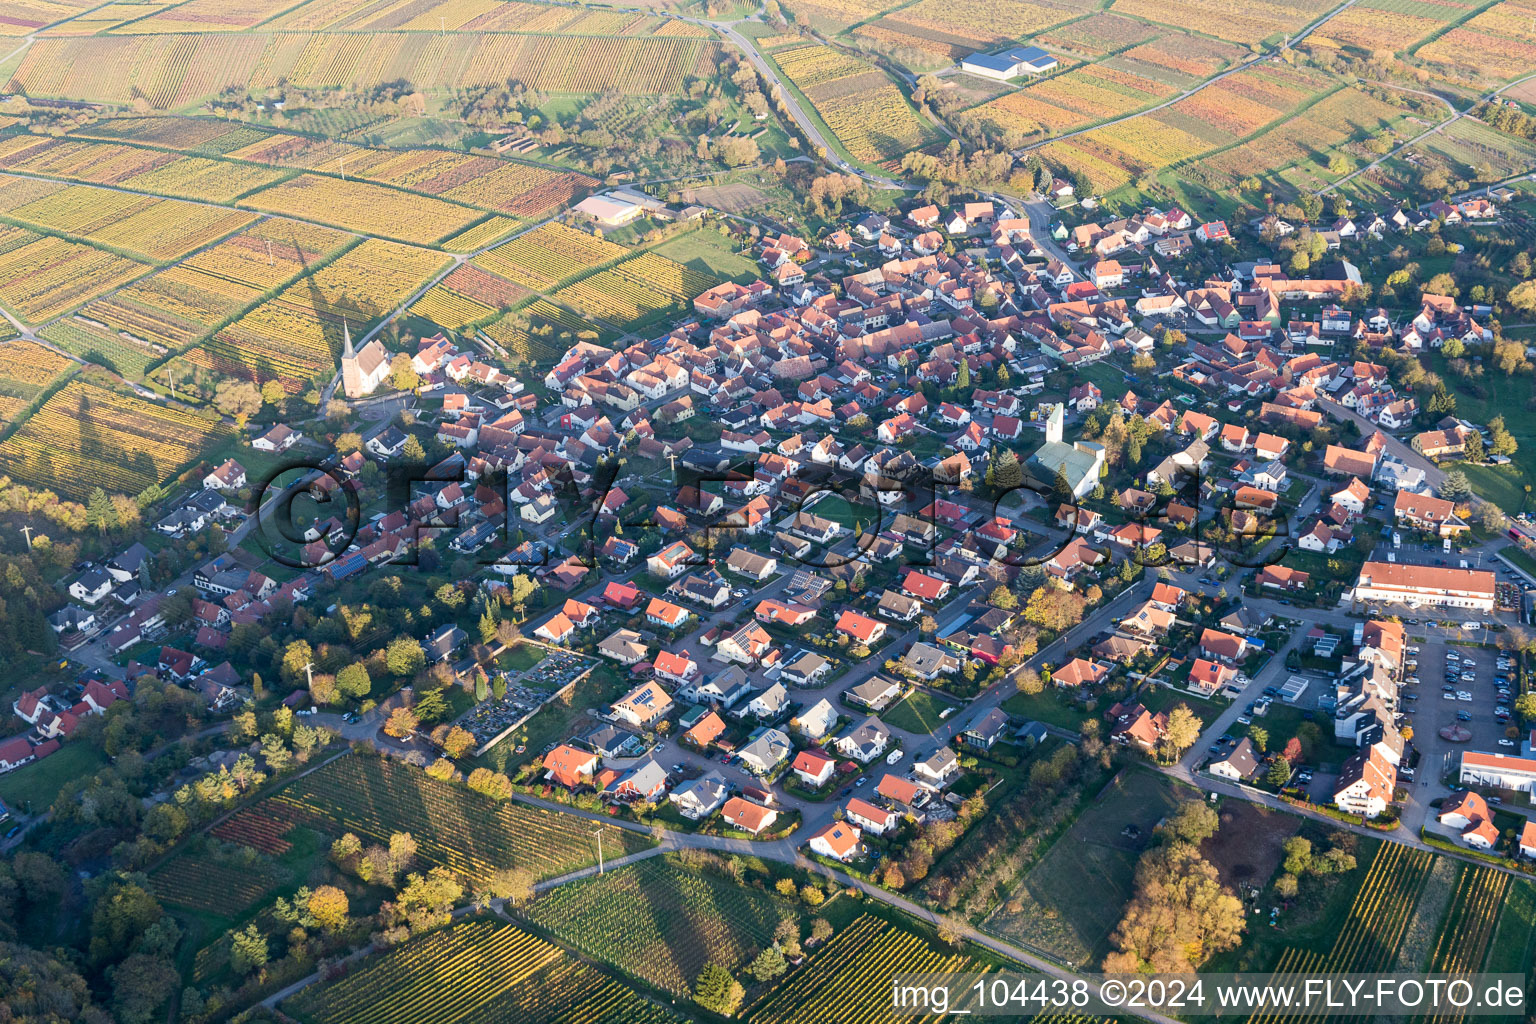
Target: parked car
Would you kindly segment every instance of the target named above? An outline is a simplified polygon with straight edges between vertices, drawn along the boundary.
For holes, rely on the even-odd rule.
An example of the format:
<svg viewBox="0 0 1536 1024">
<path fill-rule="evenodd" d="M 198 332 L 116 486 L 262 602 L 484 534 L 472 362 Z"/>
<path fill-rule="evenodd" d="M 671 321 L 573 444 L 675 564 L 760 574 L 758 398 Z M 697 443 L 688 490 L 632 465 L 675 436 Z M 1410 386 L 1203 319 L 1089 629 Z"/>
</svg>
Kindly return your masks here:
<svg viewBox="0 0 1536 1024">
<path fill-rule="evenodd" d="M 1473 699 L 1473 695 L 1467 691 L 1457 691 L 1456 696 L 1458 700 L 1465 702 L 1471 702 Z"/>
<path fill-rule="evenodd" d="M 1511 747 L 1515 746 L 1514 741 L 1507 738 L 1500 738 L 1498 741 L 1498 745 L 1506 747 Z"/>
</svg>

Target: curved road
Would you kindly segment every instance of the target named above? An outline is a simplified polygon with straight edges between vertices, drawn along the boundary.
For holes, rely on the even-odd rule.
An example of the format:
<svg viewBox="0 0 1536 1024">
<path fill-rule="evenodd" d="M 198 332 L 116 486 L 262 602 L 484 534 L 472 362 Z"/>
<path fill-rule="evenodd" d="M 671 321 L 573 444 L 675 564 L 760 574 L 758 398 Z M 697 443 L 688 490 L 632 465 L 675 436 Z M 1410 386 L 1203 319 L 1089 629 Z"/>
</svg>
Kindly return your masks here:
<svg viewBox="0 0 1536 1024">
<path fill-rule="evenodd" d="M 892 178 L 877 175 L 861 170 L 839 156 L 833 147 L 821 132 L 814 120 L 803 108 L 789 85 L 781 79 L 776 71 L 749 40 L 733 27 L 738 23 L 755 21 L 751 18 L 730 22 L 690 18 L 677 19 L 713 29 L 741 49 L 760 74 L 777 87 L 780 99 L 800 129 L 812 143 L 826 153 L 825 160 L 844 173 L 851 174 L 884 189 L 910 191 L 912 186 Z"/>
</svg>

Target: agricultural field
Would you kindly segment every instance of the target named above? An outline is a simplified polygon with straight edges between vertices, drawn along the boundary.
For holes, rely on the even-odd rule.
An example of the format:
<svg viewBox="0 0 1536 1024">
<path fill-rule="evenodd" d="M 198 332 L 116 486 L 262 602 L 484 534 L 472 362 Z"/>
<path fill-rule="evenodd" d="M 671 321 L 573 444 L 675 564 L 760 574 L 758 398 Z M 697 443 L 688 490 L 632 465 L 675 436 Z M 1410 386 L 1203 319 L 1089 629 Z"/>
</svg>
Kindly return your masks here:
<svg viewBox="0 0 1536 1024">
<path fill-rule="evenodd" d="M 721 280 L 731 279 L 743 282 L 759 278 L 759 266 L 751 257 L 740 252 L 741 244 L 717 229 L 706 228 L 672 238 L 651 250 L 655 254 L 672 260 L 702 274 L 707 274 Z"/>
<path fill-rule="evenodd" d="M 116 30 L 123 33 L 150 34 L 238 31 L 252 28 L 291 7 L 291 0 L 188 0 L 186 2 L 130 23 Z"/>
<path fill-rule="evenodd" d="M 1528 74 L 1536 64 L 1536 0 L 1500 0 L 1462 24 L 1417 49 L 1414 54 L 1435 73 L 1451 82 L 1476 86 L 1501 82 Z"/>
<path fill-rule="evenodd" d="M 1113 13 L 1099 12 L 1066 23 L 1041 33 L 1034 40 L 1037 44 L 1058 49 L 1074 55 L 1089 57 L 1097 57 L 1133 46 L 1138 43 L 1156 38 L 1162 30 L 1139 20 L 1122 17 Z"/>
<path fill-rule="evenodd" d="M 1427 150 L 1448 160 L 1459 174 L 1467 174 L 1486 162 L 1500 178 L 1511 176 L 1536 166 L 1536 142 L 1501 132 L 1472 117 L 1464 117 L 1449 125 L 1442 131 L 1426 138 L 1414 151 Z"/>
<path fill-rule="evenodd" d="M 1086 173 L 1101 191 L 1110 191 L 1136 178 L 1177 164 L 1192 181 L 1210 188 L 1232 187 L 1240 178 L 1276 171 L 1315 157 L 1318 153 L 1385 126 L 1401 116 L 1402 111 L 1350 86 L 1313 102 L 1319 91 L 1327 88 L 1330 80 L 1315 71 L 1266 65 L 1229 76 L 1167 108 L 1050 144 L 1040 151 L 1047 160 Z M 1286 115 L 1309 103 L 1313 104 L 1293 118 Z M 1240 147 L 1233 144 L 1263 131 Z M 1192 158 L 1216 151 L 1194 163 Z"/>
<path fill-rule="evenodd" d="M 1056 134 L 1090 123 L 1122 115 L 1167 99 L 1178 91 L 1176 86 L 1152 77 L 1103 65 L 1087 65 L 1044 80 L 993 100 L 974 111 L 978 116 L 990 119 L 1003 127 L 1029 134 Z"/>
<path fill-rule="evenodd" d="M 533 290 L 551 289 L 597 267 L 623 258 L 631 252 L 625 247 L 553 222 L 475 257 L 474 264 L 505 279 Z"/>
<path fill-rule="evenodd" d="M 280 884 L 282 879 L 255 851 L 246 851 L 247 857 L 211 857 L 203 853 L 184 853 L 175 857 L 150 875 L 150 888 L 161 902 L 174 908 L 223 917 L 237 917 Z"/>
<path fill-rule="evenodd" d="M 440 35 L 436 32 L 369 32 L 334 34 L 259 31 L 235 34 L 210 32 L 155 35 L 114 34 L 84 38 L 42 38 L 30 49 L 4 89 L 33 95 L 129 104 L 141 96 L 154 110 L 180 109 L 230 87 L 272 88 L 284 80 L 301 88 L 365 88 L 405 78 L 423 90 L 447 90 L 484 85 L 502 85 L 509 77 L 540 91 L 601 93 L 607 91 L 651 95 L 678 92 L 688 76 L 708 76 L 720 62 L 720 45 L 707 39 L 653 33 L 625 38 L 519 34 Z"/>
<path fill-rule="evenodd" d="M 60 0 L 0 0 L 0 37 L 10 37 L 25 36 L 48 25 L 72 16 L 93 5 L 88 2 L 65 3 Z"/>
<path fill-rule="evenodd" d="M 831 132 L 856 160 L 873 163 L 895 160 L 907 152 L 937 142 L 938 134 L 918 113 L 888 74 L 871 64 L 824 45 L 809 45 L 775 52 L 771 58 L 814 107 Z"/>
<path fill-rule="evenodd" d="M 1337 5 L 1327 0 L 1261 0 L 1235 9 L 1223 0 L 1116 0 L 1115 11 L 1164 24 L 1197 27 L 1202 31 L 1228 41 L 1247 45 L 1285 34 L 1293 34 Z"/>
<path fill-rule="evenodd" d="M 897 1014 L 891 1007 L 890 977 L 900 973 L 963 973 L 984 971 L 984 965 L 965 955 L 936 952 L 924 938 L 867 913 L 836 934 L 801 967 L 749 1009 L 744 1018 L 751 1024 L 797 1024 L 809 1020 L 822 1024 L 879 1024 L 914 1019 Z"/>
<path fill-rule="evenodd" d="M 339 980 L 305 989 L 283 1003 L 284 1011 L 309 1024 L 390 1024 L 408 1020 L 416 1024 L 543 1024 L 556 1021 L 577 1024 L 652 1024 L 681 1019 L 553 945 L 510 924 L 482 920 L 463 923 L 427 934 L 368 960 Z"/>
<path fill-rule="evenodd" d="M 175 200 L 136 195 L 91 186 L 8 179 L 0 181 L 0 216 L 23 225 L 52 233 L 63 233 L 160 263 L 175 260 L 237 231 L 257 219 L 254 214 Z M 31 198 L 38 190 L 45 194 Z"/>
<path fill-rule="evenodd" d="M 445 866 L 468 879 L 479 880 L 498 867 L 525 867 L 542 879 L 598 863 L 592 823 L 569 815 L 532 809 L 513 802 L 498 802 L 455 784 L 432 779 L 419 769 L 380 758 L 347 756 L 287 786 L 269 800 L 274 814 L 302 813 L 307 824 L 337 834 L 350 830 L 369 841 L 386 842 L 392 832 L 407 831 L 417 838 L 421 860 Z M 628 830 L 610 826 L 604 833 L 604 854 L 611 859 L 649 847 L 653 841 Z"/>
<path fill-rule="evenodd" d="M 450 252 L 461 254 L 471 253 L 492 245 L 521 226 L 520 222 L 514 218 L 497 216 L 489 218 L 479 224 L 471 227 L 447 240 L 443 245 Z"/>
<path fill-rule="evenodd" d="M 457 268 L 410 307 L 410 312 L 426 318 L 443 327 L 458 331 L 471 324 L 489 320 L 532 296 L 532 292 L 472 264 L 465 264 Z"/>
<path fill-rule="evenodd" d="M 331 373 L 341 349 L 344 325 L 359 331 L 393 310 L 448 262 L 441 252 L 370 238 L 285 288 L 277 296 L 262 303 L 186 355 L 194 364 L 263 382 L 276 378 L 291 393 L 298 393 L 311 379 Z"/>
<path fill-rule="evenodd" d="M 431 244 L 460 231 L 480 216 L 471 208 L 368 183 L 309 174 L 302 174 L 247 197 L 243 202 L 257 209 L 326 223 L 367 234 L 419 244 Z"/>
<path fill-rule="evenodd" d="M 151 268 L 146 264 L 90 246 L 0 223 L 0 303 L 25 323 L 39 324 L 65 313 L 91 299 L 148 272 Z"/>
<path fill-rule="evenodd" d="M 16 339 L 0 345 L 0 431 L 5 428 L 66 370 L 75 365 L 68 359 L 39 344 L 23 339 Z"/>
<path fill-rule="evenodd" d="M 644 252 L 629 258 L 610 268 L 556 291 L 551 298 L 613 324 L 623 325 L 667 309 L 686 308 L 697 295 L 718 283 L 716 278 L 650 252 Z"/>
<path fill-rule="evenodd" d="M 267 168 L 131 147 L 111 142 L 23 135 L 0 140 L 0 169 L 49 177 L 226 204 L 245 193 L 276 181 L 282 173 Z"/>
<path fill-rule="evenodd" d="M 899 6 L 900 0 L 791 0 L 783 6 L 787 13 L 806 17 L 814 27 L 820 30 L 839 31 L 861 22 L 872 19 L 883 11 Z"/>
<path fill-rule="evenodd" d="M 958 5 L 939 0 L 919 0 L 854 30 L 854 34 L 876 42 L 921 52 L 931 56 L 937 64 L 945 64 L 979 49 L 991 49 L 1081 14 L 1088 6 L 1068 0 L 1035 0 L 1020 4 L 981 2 Z"/>
<path fill-rule="evenodd" d="M 988 919 L 984 928 L 1000 937 L 1081 964 L 1098 961 L 1108 950 L 1108 939 L 1130 897 L 1136 860 L 1154 825 L 1177 807 L 1180 797 L 1196 792 L 1143 769 L 1128 769 L 1119 774 L 1044 855 Z M 1127 826 L 1136 826 L 1136 838 L 1126 837 Z"/>
<path fill-rule="evenodd" d="M 1403 110 L 1378 100 L 1356 87 L 1348 87 L 1324 98 L 1297 116 L 1282 122 L 1244 145 L 1213 156 L 1186 170 L 1188 177 L 1210 187 L 1221 188 L 1246 176 L 1262 175 L 1304 164 L 1323 172 L 1331 153 L 1351 140 L 1390 126 L 1402 118 Z"/>
<path fill-rule="evenodd" d="M 112 493 L 135 495 L 200 457 L 203 451 L 229 437 L 229 429 L 218 422 L 76 380 L 63 387 L 0 446 L 0 470 L 21 481 L 44 485 L 70 498 L 83 499 L 97 485 Z"/>
<path fill-rule="evenodd" d="M 1451 0 L 1364 0 L 1335 17 L 1307 39 L 1309 45 L 1331 45 L 1354 48 L 1365 53 L 1383 50 L 1394 52 L 1404 49 L 1472 10 L 1475 5 Z"/>
<path fill-rule="evenodd" d="M 586 954 L 605 961 L 661 989 L 678 994 L 685 992 L 706 962 L 713 960 L 733 968 L 748 961 L 771 942 L 779 921 L 798 917 L 796 906 L 771 894 L 743 886 L 732 878 L 675 866 L 662 858 L 653 858 L 610 871 L 604 876 L 565 884 L 538 898 L 529 910 L 530 918 Z"/>
<path fill-rule="evenodd" d="M 625 11 L 602 11 L 557 7 L 517 0 L 414 0 L 402 4 L 399 0 L 314 0 L 276 19 L 271 27 L 283 30 L 473 32 L 516 32 L 616 36 L 662 35 L 704 37 L 701 27 Z"/>
<path fill-rule="evenodd" d="M 1274 968 L 1275 973 L 1373 972 L 1390 970 L 1412 919 L 1415 905 L 1430 874 L 1436 855 L 1397 843 L 1384 843 L 1375 855 L 1345 919 L 1326 955 L 1314 949 L 1287 948 Z M 1265 1014 L 1266 1024 L 1279 1024 L 1304 1018 L 1282 1014 Z"/>
<path fill-rule="evenodd" d="M 1451 905 L 1442 924 L 1440 936 L 1426 969 L 1433 973 L 1461 974 L 1480 971 L 1483 967 L 1510 883 L 1510 875 L 1490 867 L 1462 864 Z"/>
<path fill-rule="evenodd" d="M 330 229 L 274 218 L 85 306 L 74 318 L 81 326 L 140 345 L 159 354 L 190 344 L 254 304 L 266 293 L 303 273 L 309 264 L 339 249 L 349 236 Z"/>
</svg>

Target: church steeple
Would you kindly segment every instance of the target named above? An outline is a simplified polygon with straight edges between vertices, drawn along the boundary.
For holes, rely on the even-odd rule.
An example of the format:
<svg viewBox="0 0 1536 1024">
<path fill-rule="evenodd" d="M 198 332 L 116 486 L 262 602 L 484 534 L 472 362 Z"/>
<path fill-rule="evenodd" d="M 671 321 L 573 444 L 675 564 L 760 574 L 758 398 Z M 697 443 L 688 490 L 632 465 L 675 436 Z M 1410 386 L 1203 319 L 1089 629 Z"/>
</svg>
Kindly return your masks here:
<svg viewBox="0 0 1536 1024">
<path fill-rule="evenodd" d="M 343 392 L 349 398 L 358 398 L 366 393 L 363 383 L 358 357 L 354 350 L 347 321 L 344 318 L 344 345 L 341 361 Z"/>
</svg>

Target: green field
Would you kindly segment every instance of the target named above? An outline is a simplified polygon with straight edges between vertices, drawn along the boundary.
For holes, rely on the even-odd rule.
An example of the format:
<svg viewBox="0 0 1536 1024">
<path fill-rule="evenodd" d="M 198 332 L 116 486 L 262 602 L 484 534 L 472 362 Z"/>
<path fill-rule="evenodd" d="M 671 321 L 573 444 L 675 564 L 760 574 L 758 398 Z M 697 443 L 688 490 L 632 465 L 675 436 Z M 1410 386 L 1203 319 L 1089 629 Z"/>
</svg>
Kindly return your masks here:
<svg viewBox="0 0 1536 1024">
<path fill-rule="evenodd" d="M 931 733 L 941 722 L 940 715 L 947 709 L 958 708 L 958 703 L 938 698 L 926 691 L 917 690 L 882 715 L 883 720 L 891 726 L 913 733 L 924 734 Z"/>
<path fill-rule="evenodd" d="M 99 746 L 83 741 L 67 743 L 51 756 L 0 776 L 0 800 L 12 809 L 25 811 L 29 802 L 33 813 L 38 813 L 48 808 L 63 787 L 86 777 L 105 764 L 105 757 Z"/>
<path fill-rule="evenodd" d="M 744 283 L 759 278 L 759 268 L 751 258 L 740 254 L 741 245 L 716 228 L 710 227 L 691 232 L 666 241 L 655 247 L 652 251 L 698 272 L 708 274 L 723 280 L 729 279 Z"/>
<path fill-rule="evenodd" d="M 799 917 L 796 905 L 720 874 L 689 870 L 658 857 L 609 871 L 606 875 L 561 886 L 538 899 L 529 910 L 530 919 L 586 954 L 605 961 L 663 990 L 680 993 L 689 987 L 706 962 L 714 960 L 733 968 L 748 961 L 770 943 L 780 920 Z"/>
<path fill-rule="evenodd" d="M 1536 952 L 1532 947 L 1536 944 L 1536 882 L 1521 879 L 1513 882 L 1506 895 L 1494 938 L 1484 969 L 1492 973 L 1511 972 L 1529 974 Z"/>
<path fill-rule="evenodd" d="M 1181 797 L 1197 796 L 1199 792 L 1148 770 L 1128 769 L 1115 778 L 1031 870 L 983 926 L 989 932 L 1077 964 L 1096 962 L 1109 950 L 1109 936 L 1121 918 L 1122 909 L 1131 896 L 1135 864 L 1155 825 L 1176 808 Z M 1138 831 L 1132 838 L 1123 833 L 1130 825 Z"/>
</svg>

